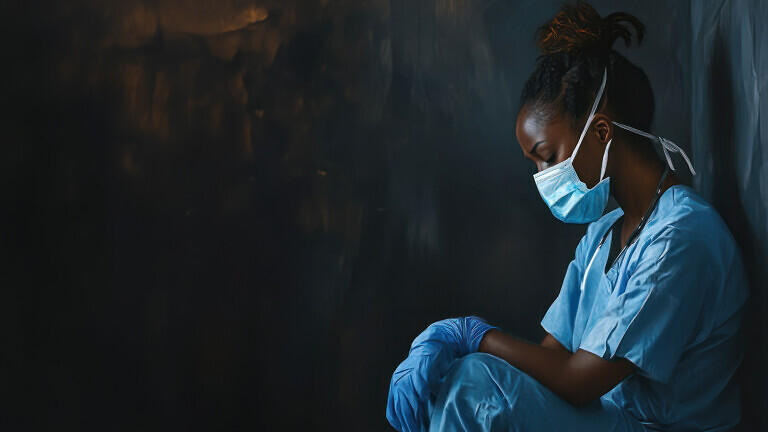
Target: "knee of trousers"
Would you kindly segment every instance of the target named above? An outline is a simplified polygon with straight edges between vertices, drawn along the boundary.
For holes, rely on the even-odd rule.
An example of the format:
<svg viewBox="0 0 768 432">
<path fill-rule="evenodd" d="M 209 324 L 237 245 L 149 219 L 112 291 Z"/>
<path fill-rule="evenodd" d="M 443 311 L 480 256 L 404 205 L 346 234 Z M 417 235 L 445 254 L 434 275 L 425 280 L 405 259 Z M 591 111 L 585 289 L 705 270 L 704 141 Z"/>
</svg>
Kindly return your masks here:
<svg viewBox="0 0 768 432">
<path fill-rule="evenodd" d="M 517 407 L 520 394 L 530 395 L 540 393 L 538 382 L 504 360 L 490 354 L 477 352 L 469 354 L 459 359 L 446 376 L 445 391 L 453 397 L 449 399 L 462 400 L 495 400 L 507 404 L 509 409 Z"/>
<path fill-rule="evenodd" d="M 454 390 L 463 391 L 471 391 L 476 390 L 502 395 L 503 391 L 498 384 L 513 385 L 524 374 L 502 359 L 487 353 L 475 352 L 460 358 L 449 372 L 447 378 Z"/>
</svg>

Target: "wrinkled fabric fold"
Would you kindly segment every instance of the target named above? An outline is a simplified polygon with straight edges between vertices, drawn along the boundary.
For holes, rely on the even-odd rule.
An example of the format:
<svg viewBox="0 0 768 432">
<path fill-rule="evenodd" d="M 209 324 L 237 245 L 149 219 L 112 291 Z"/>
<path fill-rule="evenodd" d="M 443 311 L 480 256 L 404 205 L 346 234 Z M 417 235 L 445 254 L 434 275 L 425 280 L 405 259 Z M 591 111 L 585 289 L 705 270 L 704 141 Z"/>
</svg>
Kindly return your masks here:
<svg viewBox="0 0 768 432">
<path fill-rule="evenodd" d="M 523 432 L 588 431 L 647 432 L 642 424 L 608 400 L 599 399 L 583 407 L 576 407 L 566 402 L 532 378 L 503 360 L 488 353 L 473 353 L 459 359 L 453 363 L 435 400 L 429 423 L 429 432 L 464 431 L 475 432 L 515 431 Z"/>
</svg>

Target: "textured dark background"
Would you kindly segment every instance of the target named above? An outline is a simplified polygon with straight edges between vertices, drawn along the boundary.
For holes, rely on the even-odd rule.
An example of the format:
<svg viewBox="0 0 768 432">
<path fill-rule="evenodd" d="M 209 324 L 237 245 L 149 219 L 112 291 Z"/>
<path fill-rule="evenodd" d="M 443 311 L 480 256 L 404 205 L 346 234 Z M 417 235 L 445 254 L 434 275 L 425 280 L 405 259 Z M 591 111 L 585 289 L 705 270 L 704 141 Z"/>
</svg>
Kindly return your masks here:
<svg viewBox="0 0 768 432">
<path fill-rule="evenodd" d="M 534 29 L 554 14 L 560 2 L 533 0 L 319 0 L 315 1 L 75 0 L 66 2 L 1 2 L 4 40 L 1 167 L 0 310 L 0 385 L 10 396 L 3 405 L 0 426 L 38 430 L 391 430 L 384 416 L 389 378 L 413 339 L 430 322 L 452 316 L 477 314 L 510 332 L 534 341 L 544 336 L 538 322 L 554 298 L 584 226 L 568 226 L 553 219 L 532 182 L 533 165 L 522 157 L 513 131 L 520 89 L 535 63 Z M 768 429 L 766 314 L 768 249 L 768 7 L 759 1 L 599 1 L 593 2 L 603 15 L 620 9 L 635 14 L 648 26 L 647 41 L 624 52 L 649 73 L 658 105 L 654 130 L 689 150 L 700 173 L 691 183 L 717 206 L 741 245 L 753 284 L 744 375 L 745 430 Z"/>
</svg>

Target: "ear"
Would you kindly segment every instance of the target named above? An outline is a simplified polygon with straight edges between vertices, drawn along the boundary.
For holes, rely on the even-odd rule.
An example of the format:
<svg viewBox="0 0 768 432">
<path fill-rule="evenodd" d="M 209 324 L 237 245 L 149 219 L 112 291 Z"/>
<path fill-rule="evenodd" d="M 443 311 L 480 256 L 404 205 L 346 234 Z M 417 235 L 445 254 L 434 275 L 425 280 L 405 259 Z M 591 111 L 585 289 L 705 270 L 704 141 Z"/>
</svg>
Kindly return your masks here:
<svg viewBox="0 0 768 432">
<path fill-rule="evenodd" d="M 613 124 L 610 118 L 603 114 L 596 114 L 593 120 L 593 130 L 598 140 L 601 144 L 606 145 L 612 139 L 614 135 L 614 131 Z"/>
</svg>

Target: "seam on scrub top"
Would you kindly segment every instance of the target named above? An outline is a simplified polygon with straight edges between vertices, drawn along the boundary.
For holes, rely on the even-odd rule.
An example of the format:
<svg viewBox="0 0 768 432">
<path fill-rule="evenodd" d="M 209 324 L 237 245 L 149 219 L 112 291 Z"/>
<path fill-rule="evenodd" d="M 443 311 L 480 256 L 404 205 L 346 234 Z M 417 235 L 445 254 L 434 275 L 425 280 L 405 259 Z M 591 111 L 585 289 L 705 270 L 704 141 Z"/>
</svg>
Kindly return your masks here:
<svg viewBox="0 0 768 432">
<path fill-rule="evenodd" d="M 619 340 L 618 339 L 613 355 L 610 357 L 614 357 L 622 343 L 626 335 L 627 331 L 632 325 L 637 318 L 637 317 L 643 310 L 652 293 L 656 290 L 656 285 L 657 281 L 654 273 L 648 279 L 653 282 L 653 283 L 640 307 L 627 325 Z M 666 246 L 660 255 L 656 258 L 657 262 L 666 255 L 669 249 L 669 245 Z M 641 256 L 653 241 L 656 241 L 663 234 L 663 229 L 659 236 L 653 239 L 645 246 L 641 252 Z M 624 290 L 617 298 L 626 294 L 626 286 Z M 670 225 L 666 226 L 672 229 L 676 228 Z M 626 279 L 628 283 L 632 276 Z M 617 275 L 617 282 L 618 280 L 620 275 Z M 658 206 L 654 211 L 658 210 Z M 609 343 L 607 339 L 605 343 Z M 622 303 L 622 308 L 625 306 Z M 627 265 L 628 261 L 626 261 Z"/>
<path fill-rule="evenodd" d="M 638 316 L 643 310 L 652 293 L 656 290 L 654 285 L 649 291 L 640 307 L 637 312 L 630 321 L 627 325 L 621 337 L 617 343 L 616 342 L 616 347 L 612 356 L 613 358 L 618 351 L 625 337 L 627 332 L 634 322 Z"/>
</svg>

